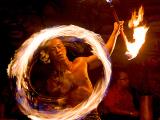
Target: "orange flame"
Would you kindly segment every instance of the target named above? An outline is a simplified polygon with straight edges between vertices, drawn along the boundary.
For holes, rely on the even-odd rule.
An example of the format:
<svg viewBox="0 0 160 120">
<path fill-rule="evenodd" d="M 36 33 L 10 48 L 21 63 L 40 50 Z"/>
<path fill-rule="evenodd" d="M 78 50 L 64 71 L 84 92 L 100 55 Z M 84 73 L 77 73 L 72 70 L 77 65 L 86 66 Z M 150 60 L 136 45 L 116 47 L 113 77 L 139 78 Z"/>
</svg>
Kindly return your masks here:
<svg viewBox="0 0 160 120">
<path fill-rule="evenodd" d="M 132 43 L 127 40 L 126 41 L 127 50 L 126 55 L 129 56 L 129 60 L 135 58 L 137 55 L 141 47 L 144 43 L 145 41 L 145 37 L 148 30 L 148 29 L 149 28 L 144 25 L 140 25 L 143 21 L 144 10 L 142 6 L 139 9 L 138 14 L 138 16 L 136 11 L 135 10 L 132 14 L 132 17 L 128 24 L 129 28 L 133 28 L 133 39 L 136 41 L 132 42 Z"/>
</svg>

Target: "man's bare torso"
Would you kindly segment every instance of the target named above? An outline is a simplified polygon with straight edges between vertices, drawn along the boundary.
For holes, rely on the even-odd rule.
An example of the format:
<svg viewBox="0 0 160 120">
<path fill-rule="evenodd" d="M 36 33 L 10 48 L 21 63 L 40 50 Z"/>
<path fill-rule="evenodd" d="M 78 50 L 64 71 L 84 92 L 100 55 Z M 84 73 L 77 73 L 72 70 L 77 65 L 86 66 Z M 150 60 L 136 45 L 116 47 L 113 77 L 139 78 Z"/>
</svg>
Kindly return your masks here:
<svg viewBox="0 0 160 120">
<path fill-rule="evenodd" d="M 67 98 L 67 104 L 73 105 L 73 106 L 77 104 L 83 100 L 89 97 L 93 89 L 92 86 L 91 82 L 88 75 L 87 68 L 87 63 L 85 59 L 85 57 L 80 57 L 78 58 L 77 58 L 72 62 L 71 69 L 70 71 L 66 70 L 63 74 L 58 75 L 54 75 L 49 78 L 47 82 L 47 88 L 51 95 L 58 97 Z"/>
</svg>

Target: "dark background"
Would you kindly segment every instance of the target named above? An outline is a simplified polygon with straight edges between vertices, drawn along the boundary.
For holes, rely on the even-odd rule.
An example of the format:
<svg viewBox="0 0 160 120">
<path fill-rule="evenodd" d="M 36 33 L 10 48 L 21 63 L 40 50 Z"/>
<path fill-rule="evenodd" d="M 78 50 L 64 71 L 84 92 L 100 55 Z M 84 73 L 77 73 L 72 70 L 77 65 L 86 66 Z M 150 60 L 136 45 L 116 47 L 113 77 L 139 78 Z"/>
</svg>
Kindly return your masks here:
<svg viewBox="0 0 160 120">
<path fill-rule="evenodd" d="M 0 98 L 1 104 L 5 106 L 5 114 L 6 118 L 16 118 L 20 115 L 14 111 L 16 111 L 14 98 L 11 91 L 10 82 L 7 76 L 6 70 L 9 63 L 14 54 L 15 50 L 19 48 L 22 43 L 34 33 L 44 28 L 51 27 L 55 25 L 64 25 L 74 24 L 92 31 L 101 35 L 105 42 L 106 42 L 112 32 L 114 20 L 113 16 L 111 12 L 109 4 L 104 0 L 24 0 L 0 0 L 0 62 Z M 115 68 L 123 68 L 128 70 L 131 78 L 131 85 L 141 94 L 149 94 L 153 95 L 155 101 L 153 106 L 155 113 L 154 111 L 156 117 L 159 116 L 160 106 L 160 65 L 160 0 L 113 0 L 113 3 L 118 15 L 120 20 L 125 20 L 124 28 L 125 32 L 129 39 L 131 38 L 132 31 L 127 27 L 127 23 L 131 16 L 131 14 L 134 9 L 138 10 L 141 4 L 144 8 L 144 18 L 145 22 L 149 27 L 149 31 L 147 32 L 146 41 L 140 52 L 136 58 L 130 61 L 129 62 L 124 54 L 126 49 L 123 40 L 119 37 L 116 44 L 115 49 L 111 57 L 112 65 Z"/>
</svg>

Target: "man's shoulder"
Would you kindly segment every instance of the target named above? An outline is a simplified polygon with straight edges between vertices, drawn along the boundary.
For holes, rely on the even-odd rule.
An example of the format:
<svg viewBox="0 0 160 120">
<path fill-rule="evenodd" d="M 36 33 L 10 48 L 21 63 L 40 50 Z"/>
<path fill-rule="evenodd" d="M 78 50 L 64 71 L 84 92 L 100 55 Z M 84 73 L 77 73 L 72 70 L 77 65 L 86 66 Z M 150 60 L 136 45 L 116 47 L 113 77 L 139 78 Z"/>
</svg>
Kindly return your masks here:
<svg viewBox="0 0 160 120">
<path fill-rule="evenodd" d="M 85 57 L 80 57 L 76 58 L 73 62 L 73 64 L 76 66 L 80 66 L 78 67 L 82 66 L 80 67 L 84 66 L 83 67 L 87 65 L 87 62 Z"/>
<path fill-rule="evenodd" d="M 75 63 L 80 62 L 86 62 L 86 57 L 77 57 L 73 62 Z"/>
<path fill-rule="evenodd" d="M 74 64 L 72 64 L 74 69 L 78 69 L 77 68 L 81 71 L 80 69 L 86 68 L 87 63 L 84 57 L 80 57 L 76 58 L 72 63 Z"/>
</svg>

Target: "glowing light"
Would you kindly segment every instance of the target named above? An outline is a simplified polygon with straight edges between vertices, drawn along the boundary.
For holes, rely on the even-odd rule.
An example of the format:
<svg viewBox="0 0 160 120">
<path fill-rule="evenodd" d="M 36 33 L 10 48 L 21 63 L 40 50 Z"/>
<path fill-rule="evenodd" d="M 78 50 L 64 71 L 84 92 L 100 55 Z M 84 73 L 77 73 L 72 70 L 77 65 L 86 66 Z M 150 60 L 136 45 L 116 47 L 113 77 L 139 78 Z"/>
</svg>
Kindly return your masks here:
<svg viewBox="0 0 160 120">
<path fill-rule="evenodd" d="M 16 52 L 13 59 L 8 66 L 8 70 L 7 70 L 9 78 L 10 77 L 16 77 L 16 85 L 17 89 L 16 94 L 16 98 L 19 105 L 20 110 L 26 115 L 30 118 L 34 120 L 41 120 L 39 119 L 48 120 L 71 120 L 78 119 L 86 115 L 91 111 L 96 108 L 101 101 L 104 95 L 110 79 L 111 71 L 111 65 L 108 59 L 107 58 L 105 49 L 103 47 L 102 43 L 102 39 L 99 35 L 80 27 L 72 25 L 68 25 L 70 26 L 62 26 L 45 29 L 39 32 L 34 34 L 22 44 L 22 45 Z M 101 60 L 104 67 L 104 79 L 99 81 L 98 81 L 97 85 L 95 85 L 94 89 L 90 97 L 85 101 L 72 108 L 67 108 L 60 110 L 52 111 L 48 111 L 42 110 L 40 111 L 35 108 L 32 107 L 29 103 L 27 93 L 26 91 L 29 91 L 28 85 L 26 81 L 25 82 L 25 78 L 28 78 L 27 74 L 28 68 L 29 63 L 32 59 L 34 51 L 38 49 L 39 47 L 43 46 L 46 41 L 50 40 L 50 38 L 55 38 L 60 36 L 74 36 L 78 38 L 84 39 L 86 43 L 90 44 L 92 47 L 92 52 Z"/>
<path fill-rule="evenodd" d="M 132 14 L 132 17 L 128 24 L 129 27 L 132 28 L 133 28 L 133 39 L 136 41 L 132 42 L 132 43 L 127 40 L 126 41 L 127 50 L 126 55 L 129 56 L 129 60 L 135 58 L 137 55 L 141 47 L 144 43 L 145 41 L 145 37 L 148 30 L 148 29 L 149 28 L 144 25 L 139 25 L 141 24 L 143 20 L 144 10 L 142 6 L 139 9 L 138 14 L 138 16 L 135 10 Z"/>
<path fill-rule="evenodd" d="M 113 1 L 111 0 L 105 0 L 109 3 L 111 3 Z"/>
</svg>

